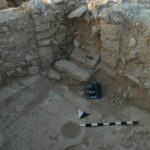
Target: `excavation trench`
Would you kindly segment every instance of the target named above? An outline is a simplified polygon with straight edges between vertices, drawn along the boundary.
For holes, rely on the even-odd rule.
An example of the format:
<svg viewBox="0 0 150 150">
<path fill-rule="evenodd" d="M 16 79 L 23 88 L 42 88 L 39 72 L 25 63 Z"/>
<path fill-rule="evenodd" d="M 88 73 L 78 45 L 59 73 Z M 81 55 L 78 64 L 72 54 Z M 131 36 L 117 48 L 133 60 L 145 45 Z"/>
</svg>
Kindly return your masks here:
<svg viewBox="0 0 150 150">
<path fill-rule="evenodd" d="M 150 91 L 149 93 L 150 85 L 150 52 L 149 54 L 150 45 L 149 34 L 150 36 L 149 18 L 150 14 L 149 9 L 149 3 L 146 1 L 138 1 L 138 3 L 118 0 L 114 1 L 90 1 L 89 3 L 79 0 L 75 1 L 51 0 L 32 0 L 22 4 L 25 1 L 1 0 L 0 3 L 0 149 L 5 150 L 36 150 L 47 149 L 58 150 L 109 150 L 107 149 L 116 150 L 124 149 L 133 150 L 145 150 L 150 148 L 149 141 L 150 132 L 149 128 L 150 124 L 149 116 L 150 104 Z M 138 121 L 141 123 L 137 126 L 112 127 L 84 128 L 80 128 L 80 123 L 92 123 L 111 122 L 113 121 Z M 100 83 L 102 86 L 102 99 L 91 100 L 86 97 L 85 92 L 86 84 L 89 83 Z M 79 109 L 87 111 L 90 114 L 84 119 L 77 119 L 77 113 Z"/>
<path fill-rule="evenodd" d="M 149 27 L 145 21 L 148 16 L 148 12 L 147 10 L 148 4 L 144 5 L 144 9 L 140 4 L 138 7 L 130 3 L 126 3 L 120 4 L 120 2 L 104 4 L 94 3 L 94 2 L 87 4 L 89 11 L 87 9 L 81 2 L 75 3 L 60 1 L 30 1 L 19 7 L 23 1 L 11 1 L 9 0 L 7 4 L 11 7 L 17 7 L 16 9 L 9 9 L 4 12 L 2 10 L 0 15 L 2 22 L 0 25 L 1 29 L 0 33 L 1 41 L 0 61 L 2 65 L 0 72 L 0 83 L 5 83 L 8 78 L 16 78 L 30 74 L 33 75 L 37 73 L 42 69 L 47 69 L 50 67 L 54 67 L 62 72 L 62 69 L 68 75 L 76 80 L 86 82 L 93 80 L 102 84 L 104 89 L 104 95 L 109 92 L 120 97 L 120 101 L 123 100 L 130 102 L 134 102 L 145 107 L 149 108 L 149 59 Z M 62 61 L 67 59 L 67 63 L 70 65 L 70 68 L 66 68 L 66 61 Z M 123 5 L 122 10 L 119 10 L 119 5 Z M 141 17 L 141 13 L 145 14 L 145 16 Z M 77 72 L 73 72 L 75 68 Z M 77 73 L 81 71 L 83 73 Z M 74 67 L 71 71 L 70 69 Z"/>
</svg>

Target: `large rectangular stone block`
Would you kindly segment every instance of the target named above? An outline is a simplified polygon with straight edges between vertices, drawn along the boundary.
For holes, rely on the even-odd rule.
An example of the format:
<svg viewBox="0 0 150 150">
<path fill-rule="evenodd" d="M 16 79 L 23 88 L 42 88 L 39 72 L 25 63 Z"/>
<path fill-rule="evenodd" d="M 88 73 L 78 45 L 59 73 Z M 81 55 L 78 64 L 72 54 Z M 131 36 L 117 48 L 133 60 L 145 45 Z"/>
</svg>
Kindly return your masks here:
<svg viewBox="0 0 150 150">
<path fill-rule="evenodd" d="M 60 71 L 65 73 L 71 77 L 79 81 L 83 82 L 87 81 L 90 77 L 90 73 L 80 67 L 73 63 L 67 60 L 62 60 L 55 63 L 55 65 L 56 69 Z"/>
</svg>

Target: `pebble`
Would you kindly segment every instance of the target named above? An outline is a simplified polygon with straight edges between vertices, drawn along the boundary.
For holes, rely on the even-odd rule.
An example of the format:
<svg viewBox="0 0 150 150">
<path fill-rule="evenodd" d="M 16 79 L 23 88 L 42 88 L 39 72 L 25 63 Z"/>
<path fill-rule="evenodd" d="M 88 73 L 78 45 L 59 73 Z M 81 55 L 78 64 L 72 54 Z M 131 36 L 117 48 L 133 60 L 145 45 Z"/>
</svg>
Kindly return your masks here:
<svg viewBox="0 0 150 150">
<path fill-rule="evenodd" d="M 128 47 L 132 48 L 136 46 L 136 42 L 137 43 L 135 38 L 133 37 L 132 36 L 129 40 L 129 42 Z"/>
</svg>

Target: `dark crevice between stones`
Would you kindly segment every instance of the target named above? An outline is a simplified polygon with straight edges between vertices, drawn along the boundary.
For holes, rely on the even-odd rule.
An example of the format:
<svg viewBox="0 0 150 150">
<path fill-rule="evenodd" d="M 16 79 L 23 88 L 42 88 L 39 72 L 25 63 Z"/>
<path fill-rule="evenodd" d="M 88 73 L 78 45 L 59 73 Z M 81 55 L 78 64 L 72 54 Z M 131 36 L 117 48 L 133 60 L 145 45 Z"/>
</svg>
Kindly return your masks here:
<svg viewBox="0 0 150 150">
<path fill-rule="evenodd" d="M 16 7 L 20 6 L 23 2 L 26 2 L 30 0 L 7 0 L 8 6 L 9 7 Z"/>
</svg>

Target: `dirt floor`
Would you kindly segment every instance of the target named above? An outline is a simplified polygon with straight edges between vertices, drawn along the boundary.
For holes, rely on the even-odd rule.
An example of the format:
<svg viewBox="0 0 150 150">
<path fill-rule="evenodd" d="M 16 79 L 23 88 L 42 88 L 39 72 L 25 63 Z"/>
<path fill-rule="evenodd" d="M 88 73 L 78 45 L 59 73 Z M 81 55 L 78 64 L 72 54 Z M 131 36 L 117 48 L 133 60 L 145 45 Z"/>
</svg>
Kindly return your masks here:
<svg viewBox="0 0 150 150">
<path fill-rule="evenodd" d="M 50 81 L 44 74 L 11 81 L 4 87 L 0 88 L 0 150 L 150 150 L 150 145 L 149 141 L 150 137 L 150 114 L 138 108 L 124 104 L 117 104 L 113 103 L 113 99 L 109 99 L 106 95 L 102 100 L 95 100 L 91 101 L 87 100 L 82 95 L 84 86 L 73 82 L 72 81 L 68 82 L 64 80 L 60 82 Z M 92 128 L 80 128 L 78 123 L 83 123 L 111 121 L 123 121 L 138 120 L 140 125 L 120 126 L 111 126 Z M 84 119 L 78 120 L 78 109 L 85 110 L 92 115 Z"/>
</svg>

